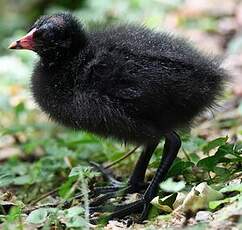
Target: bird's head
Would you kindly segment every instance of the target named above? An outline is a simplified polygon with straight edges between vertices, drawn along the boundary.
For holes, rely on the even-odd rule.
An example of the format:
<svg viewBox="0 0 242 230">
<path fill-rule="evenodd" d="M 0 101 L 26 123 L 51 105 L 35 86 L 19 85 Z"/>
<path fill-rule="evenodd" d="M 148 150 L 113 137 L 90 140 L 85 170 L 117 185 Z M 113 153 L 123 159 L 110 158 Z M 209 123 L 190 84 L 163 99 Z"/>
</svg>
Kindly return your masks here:
<svg viewBox="0 0 242 230">
<path fill-rule="evenodd" d="M 31 50 L 37 53 L 42 57 L 51 60 L 57 60 L 64 59 L 70 56 L 76 55 L 86 44 L 86 37 L 81 25 L 77 19 L 69 13 L 60 13 L 50 16 L 43 16 L 38 19 L 33 25 L 29 31 L 25 36 L 14 42 L 8 47 L 11 49 L 26 49 Z"/>
</svg>

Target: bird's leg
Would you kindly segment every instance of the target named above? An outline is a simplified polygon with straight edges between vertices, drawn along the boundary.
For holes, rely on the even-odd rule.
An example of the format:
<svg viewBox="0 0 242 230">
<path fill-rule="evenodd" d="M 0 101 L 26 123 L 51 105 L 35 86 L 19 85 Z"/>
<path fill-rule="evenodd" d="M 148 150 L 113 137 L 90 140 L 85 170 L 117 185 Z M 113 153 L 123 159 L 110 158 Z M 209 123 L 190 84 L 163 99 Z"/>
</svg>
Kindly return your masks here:
<svg viewBox="0 0 242 230">
<path fill-rule="evenodd" d="M 165 142 L 163 154 L 160 164 L 157 170 L 155 175 L 141 199 L 129 204 L 120 205 L 114 206 L 98 207 L 90 208 L 91 213 L 98 211 L 114 211 L 111 215 L 105 217 L 106 220 L 117 218 L 122 218 L 128 215 L 135 213 L 141 213 L 140 222 L 147 218 L 148 213 L 151 200 L 156 196 L 159 188 L 159 184 L 163 181 L 168 171 L 176 157 L 181 145 L 180 137 L 174 132 L 172 132 L 165 135 Z"/>
<path fill-rule="evenodd" d="M 158 141 L 151 144 L 146 145 L 140 156 L 132 174 L 130 178 L 129 179 L 128 183 L 132 188 L 133 192 L 139 192 L 140 190 L 140 189 L 144 188 L 145 184 L 144 180 L 145 178 L 145 174 L 150 160 L 152 155 L 156 148 L 159 142 L 160 141 Z"/>
<path fill-rule="evenodd" d="M 148 164 L 153 153 L 159 142 L 158 141 L 151 144 L 146 145 L 140 156 L 138 161 L 132 174 L 126 186 L 124 183 L 119 182 L 119 184 L 114 184 L 111 186 L 101 187 L 97 187 L 93 189 L 92 194 L 95 196 L 102 194 L 104 194 L 98 197 L 97 197 L 91 202 L 91 206 L 96 206 L 101 204 L 113 197 L 122 196 L 126 195 L 128 193 L 140 192 L 142 190 L 147 186 L 144 181 L 145 175 L 146 170 L 148 166 Z M 112 180 L 108 179 L 112 182 Z"/>
<path fill-rule="evenodd" d="M 140 220 L 142 221 L 146 219 L 148 214 L 149 208 L 150 203 L 155 196 L 157 195 L 159 188 L 159 184 L 165 179 L 166 175 L 170 168 L 178 153 L 181 146 L 181 141 L 179 136 L 175 132 L 171 132 L 171 133 L 165 135 L 165 141 L 162 159 L 154 177 L 151 182 L 149 186 L 145 192 L 143 197 L 144 203 L 145 203 L 143 208 L 142 213 Z"/>
</svg>

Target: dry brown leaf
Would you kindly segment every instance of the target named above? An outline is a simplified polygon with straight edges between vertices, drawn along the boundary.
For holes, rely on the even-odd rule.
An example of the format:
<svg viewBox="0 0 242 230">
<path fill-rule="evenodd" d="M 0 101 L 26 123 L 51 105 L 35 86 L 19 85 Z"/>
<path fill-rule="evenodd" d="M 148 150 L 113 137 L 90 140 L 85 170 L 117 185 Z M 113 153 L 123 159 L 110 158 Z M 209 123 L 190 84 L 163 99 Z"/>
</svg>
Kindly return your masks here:
<svg viewBox="0 0 242 230">
<path fill-rule="evenodd" d="M 6 147 L 2 149 L 0 149 L 0 161 L 3 161 L 10 158 L 14 156 L 20 156 L 22 153 L 20 149 L 16 147 Z"/>
</svg>

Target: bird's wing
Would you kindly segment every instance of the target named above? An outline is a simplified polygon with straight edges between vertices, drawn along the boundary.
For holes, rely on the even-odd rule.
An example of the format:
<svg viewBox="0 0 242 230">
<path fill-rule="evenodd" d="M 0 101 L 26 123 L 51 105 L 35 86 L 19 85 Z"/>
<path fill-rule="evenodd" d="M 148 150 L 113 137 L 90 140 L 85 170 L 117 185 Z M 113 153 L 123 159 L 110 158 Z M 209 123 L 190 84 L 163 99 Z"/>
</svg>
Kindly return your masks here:
<svg viewBox="0 0 242 230">
<path fill-rule="evenodd" d="M 108 52 L 106 51 L 99 51 L 99 52 L 92 61 L 88 63 L 88 65 L 85 69 L 86 78 L 88 82 L 89 88 L 95 90 L 101 94 L 105 94 L 122 99 L 130 100 L 145 97 L 146 93 L 150 92 L 149 84 L 152 84 L 151 72 L 148 73 L 149 69 L 147 69 L 143 66 L 139 62 L 135 57 L 129 58 L 131 57 L 126 58 L 124 54 L 117 51 Z M 157 73 L 152 73 L 155 74 L 155 78 L 157 78 Z M 151 62 L 146 64 L 151 65 Z"/>
<path fill-rule="evenodd" d="M 157 57 L 148 55 L 132 55 L 124 53 L 120 51 L 100 52 L 92 62 L 88 69 L 89 73 L 90 88 L 97 91 L 102 95 L 107 95 L 111 100 L 115 100 L 135 111 L 142 116 L 149 118 L 155 118 L 155 116 L 161 114 L 164 109 L 169 108 L 171 102 L 169 100 L 170 90 L 168 84 L 172 85 L 174 79 L 174 84 L 176 84 L 177 78 L 173 76 L 176 74 L 190 74 L 189 67 L 183 66 L 184 64 L 178 60 L 173 60 L 169 57 Z"/>
</svg>

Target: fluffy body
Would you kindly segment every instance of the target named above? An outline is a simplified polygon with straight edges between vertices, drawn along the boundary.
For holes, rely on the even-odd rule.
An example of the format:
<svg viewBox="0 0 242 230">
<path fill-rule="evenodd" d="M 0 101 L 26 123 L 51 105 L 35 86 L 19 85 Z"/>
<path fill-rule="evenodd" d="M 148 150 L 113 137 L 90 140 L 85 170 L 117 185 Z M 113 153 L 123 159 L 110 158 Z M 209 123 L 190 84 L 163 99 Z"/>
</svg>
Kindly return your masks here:
<svg viewBox="0 0 242 230">
<path fill-rule="evenodd" d="M 155 32 L 142 26 L 135 26 L 129 25 L 110 27 L 103 30 L 85 31 L 76 20 L 74 27 L 79 28 L 79 35 L 75 39 L 80 39 L 79 44 L 72 47 L 73 52 L 69 53 L 61 52 L 44 53 L 35 67 L 32 77 L 32 91 L 35 100 L 44 111 L 54 120 L 70 128 L 85 130 L 106 137 L 112 137 L 122 141 L 140 144 L 156 142 L 166 133 L 189 125 L 195 116 L 213 105 L 222 90 L 224 80 L 226 75 L 219 65 L 216 60 L 199 52 L 183 39 L 172 36 L 166 33 Z M 70 16 L 65 15 L 66 19 L 71 20 Z"/>
</svg>

